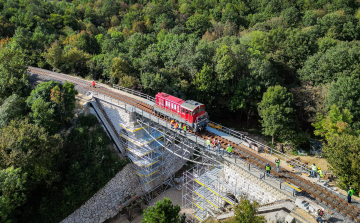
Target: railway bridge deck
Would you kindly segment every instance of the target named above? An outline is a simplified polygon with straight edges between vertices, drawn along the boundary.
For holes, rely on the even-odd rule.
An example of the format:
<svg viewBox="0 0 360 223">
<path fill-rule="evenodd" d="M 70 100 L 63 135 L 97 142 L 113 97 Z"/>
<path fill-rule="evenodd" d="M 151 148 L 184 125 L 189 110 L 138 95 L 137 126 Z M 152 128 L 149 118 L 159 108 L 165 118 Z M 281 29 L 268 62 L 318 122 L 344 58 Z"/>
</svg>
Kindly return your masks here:
<svg viewBox="0 0 360 223">
<path fill-rule="evenodd" d="M 212 139 L 220 139 L 222 142 L 222 148 L 225 149 L 228 143 L 232 145 L 235 156 L 232 158 L 225 158 L 225 162 L 229 162 L 235 165 L 242 166 L 242 168 L 246 168 L 251 165 L 256 166 L 260 172 L 257 173 L 261 179 L 274 187 L 278 187 L 274 184 L 280 184 L 286 182 L 296 186 L 307 193 L 309 197 L 333 212 L 337 212 L 343 215 L 347 222 L 360 222 L 360 208 L 352 204 L 348 204 L 341 195 L 327 189 L 320 185 L 314 183 L 312 179 L 308 178 L 302 174 L 295 174 L 293 170 L 285 164 L 287 162 L 282 162 L 282 169 L 281 173 L 276 173 L 276 168 L 274 162 L 275 158 L 288 159 L 291 158 L 275 150 L 224 127 L 220 128 L 214 128 L 208 127 L 206 132 L 200 133 L 196 133 L 188 131 L 186 135 L 178 133 L 171 129 L 169 121 L 162 118 L 153 113 L 146 101 L 154 101 L 153 97 L 132 90 L 119 87 L 115 89 L 102 85 L 93 89 L 90 82 L 82 79 L 37 68 L 29 67 L 28 70 L 29 74 L 41 75 L 64 82 L 65 81 L 72 82 L 77 86 L 92 92 L 93 97 L 99 98 L 105 100 L 117 106 L 122 106 L 130 112 L 136 113 L 139 122 L 157 129 L 163 131 L 170 136 L 174 136 L 174 134 L 188 145 L 196 147 L 201 151 L 200 155 L 210 157 L 219 157 L 219 154 L 212 151 L 204 151 L 205 145 L 205 140 L 209 137 Z M 261 178 L 261 169 L 267 162 L 271 163 L 273 178 Z M 298 167 L 299 173 L 309 171 L 308 167 L 302 163 L 296 161 L 292 161 L 294 166 Z M 268 151 L 268 154 L 254 152 L 253 145 L 255 144 L 257 148 Z M 218 159 L 214 158 L 216 165 L 222 165 Z"/>
</svg>

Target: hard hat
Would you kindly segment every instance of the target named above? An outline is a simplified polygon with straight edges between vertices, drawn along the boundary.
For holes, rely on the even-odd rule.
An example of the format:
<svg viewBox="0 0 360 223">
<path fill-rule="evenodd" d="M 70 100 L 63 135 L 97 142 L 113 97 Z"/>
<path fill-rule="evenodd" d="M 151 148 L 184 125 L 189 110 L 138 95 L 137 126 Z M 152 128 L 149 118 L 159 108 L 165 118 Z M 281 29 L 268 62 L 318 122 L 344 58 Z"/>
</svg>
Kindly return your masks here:
<svg viewBox="0 0 360 223">
<path fill-rule="evenodd" d="M 269 165 L 269 163 L 266 164 Z"/>
<path fill-rule="evenodd" d="M 322 168 L 318 167 L 319 170 Z"/>
<path fill-rule="evenodd" d="M 230 146 L 230 144 L 227 145 Z"/>
</svg>

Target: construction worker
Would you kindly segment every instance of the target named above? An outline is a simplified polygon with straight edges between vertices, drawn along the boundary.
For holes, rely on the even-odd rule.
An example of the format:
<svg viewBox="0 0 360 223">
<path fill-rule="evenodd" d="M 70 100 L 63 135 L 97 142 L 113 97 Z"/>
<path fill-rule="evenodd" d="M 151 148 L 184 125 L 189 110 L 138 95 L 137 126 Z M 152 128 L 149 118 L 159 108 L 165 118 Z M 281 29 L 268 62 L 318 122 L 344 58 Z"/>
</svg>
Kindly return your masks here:
<svg viewBox="0 0 360 223">
<path fill-rule="evenodd" d="M 278 174 L 280 171 L 280 164 L 281 160 L 280 159 L 276 159 L 275 161 L 277 169 Z"/>
<path fill-rule="evenodd" d="M 175 127 L 174 126 L 174 120 L 171 120 L 170 124 L 171 122 L 171 128 Z"/>
<path fill-rule="evenodd" d="M 316 222 L 317 222 L 321 221 L 319 222 L 321 223 L 323 222 L 322 218 L 324 214 L 324 211 L 320 209 L 318 209 L 318 216 L 316 220 Z"/>
<path fill-rule="evenodd" d="M 310 167 L 312 168 L 311 173 L 311 177 L 315 177 L 315 174 L 317 170 L 317 167 L 314 162 L 313 165 Z"/>
<path fill-rule="evenodd" d="M 267 163 L 265 167 L 266 173 L 268 176 L 270 173 L 271 167 L 269 163 Z"/>
<path fill-rule="evenodd" d="M 318 167 L 318 171 L 316 172 L 318 172 L 317 179 L 318 177 L 318 182 L 320 182 L 320 176 L 322 178 L 323 177 L 323 173 L 320 167 Z"/>
<path fill-rule="evenodd" d="M 95 89 L 95 81 L 93 79 L 92 84 L 92 85 Z"/>
<path fill-rule="evenodd" d="M 216 139 L 214 138 L 211 144 L 211 146 L 215 152 L 216 143 Z"/>
<path fill-rule="evenodd" d="M 220 153 L 221 146 L 221 142 L 222 141 L 218 140 L 217 145 L 219 153 Z"/>
<path fill-rule="evenodd" d="M 228 144 L 227 150 L 229 157 L 231 156 L 232 148 L 230 144 Z"/>
<path fill-rule="evenodd" d="M 175 130 L 179 129 L 178 128 L 178 123 L 175 123 Z"/>
<path fill-rule="evenodd" d="M 184 131 L 185 136 L 187 131 L 186 125 L 183 125 L 182 127 Z"/>
<path fill-rule="evenodd" d="M 209 149 L 210 151 L 210 148 L 211 142 L 209 137 L 206 141 L 208 151 Z"/>
<path fill-rule="evenodd" d="M 347 195 L 348 203 L 351 203 L 351 196 L 353 195 L 354 191 L 350 186 L 348 192 L 347 190 Z"/>
<path fill-rule="evenodd" d="M 179 127 L 178 125 L 180 133 L 182 132 L 182 125 L 183 124 L 179 123 Z"/>
</svg>

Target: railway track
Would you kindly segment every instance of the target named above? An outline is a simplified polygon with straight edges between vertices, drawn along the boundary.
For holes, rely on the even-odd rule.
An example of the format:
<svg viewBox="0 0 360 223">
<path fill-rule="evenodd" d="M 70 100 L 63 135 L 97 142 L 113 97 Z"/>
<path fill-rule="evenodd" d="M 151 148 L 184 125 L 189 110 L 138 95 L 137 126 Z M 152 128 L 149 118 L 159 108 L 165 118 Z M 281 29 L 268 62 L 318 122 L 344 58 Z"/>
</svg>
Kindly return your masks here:
<svg viewBox="0 0 360 223">
<path fill-rule="evenodd" d="M 360 222 L 360 209 L 327 191 L 319 186 L 314 184 L 307 180 L 289 171 L 282 169 L 281 174 L 274 171 L 272 171 L 273 174 L 286 181 L 298 186 L 302 190 L 306 192 L 318 201 L 318 203 L 323 202 L 322 205 L 333 208 L 344 215 L 342 216 L 348 216 L 357 222 Z M 152 107 L 148 104 L 123 94 L 117 93 L 100 86 L 93 88 L 89 82 L 81 79 L 58 73 L 33 67 L 28 67 L 28 72 L 45 76 L 62 81 L 66 81 L 86 89 L 97 92 L 127 103 L 143 110 L 153 115 L 165 120 L 166 119 L 156 114 L 152 111 Z M 253 152 L 248 148 L 242 145 L 237 144 L 213 133 L 206 131 L 199 133 L 188 131 L 205 139 L 209 138 L 219 140 L 221 140 L 221 146 L 224 150 L 229 143 L 233 148 L 233 153 L 246 160 L 262 168 L 269 162 L 273 170 L 277 169 L 276 168 L 275 164 Z"/>
<path fill-rule="evenodd" d="M 266 164 L 270 163 L 272 170 L 271 173 L 283 179 L 288 182 L 298 186 L 302 190 L 306 192 L 318 201 L 318 205 L 322 200 L 324 206 L 331 207 L 337 210 L 343 214 L 343 216 L 348 216 L 353 219 L 357 222 L 360 222 L 360 209 L 348 203 L 344 200 L 336 196 L 317 185 L 289 171 L 282 169 L 281 174 L 274 171 L 276 168 L 275 164 L 268 160 L 251 151 L 251 149 L 228 140 L 213 133 L 207 131 L 200 133 L 193 133 L 205 139 L 209 138 L 212 140 L 221 140 L 221 147 L 225 150 L 228 144 L 232 145 L 233 151 L 239 157 L 247 160 L 247 161 L 255 164 L 264 170 Z"/>
</svg>

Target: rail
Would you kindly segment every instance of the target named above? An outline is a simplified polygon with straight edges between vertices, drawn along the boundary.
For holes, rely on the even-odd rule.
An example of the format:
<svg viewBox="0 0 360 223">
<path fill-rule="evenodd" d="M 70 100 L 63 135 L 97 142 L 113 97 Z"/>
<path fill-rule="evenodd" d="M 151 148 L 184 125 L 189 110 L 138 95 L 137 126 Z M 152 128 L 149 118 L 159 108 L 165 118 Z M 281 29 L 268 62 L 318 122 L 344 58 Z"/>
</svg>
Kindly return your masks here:
<svg viewBox="0 0 360 223">
<path fill-rule="evenodd" d="M 242 144 L 250 149 L 250 145 L 254 144 L 259 147 L 261 147 L 269 153 L 274 156 L 275 156 L 280 159 L 283 160 L 288 163 L 300 168 L 300 171 L 305 173 L 309 173 L 310 169 L 310 167 L 304 163 L 300 161 L 295 159 L 295 157 L 291 156 L 290 156 L 270 147 L 252 139 L 239 131 L 236 131 L 232 129 L 226 127 L 214 122 L 210 121 L 209 122 L 209 126 L 228 135 L 236 138 L 241 140 Z"/>
<path fill-rule="evenodd" d="M 359 222 L 358 217 L 360 213 L 360 209 L 353 205 L 346 202 L 340 197 L 336 196 L 322 188 L 301 177 L 286 170 L 282 170 L 284 171 L 280 174 L 274 172 L 275 175 L 279 175 L 281 177 L 286 177 L 289 181 L 295 185 L 301 185 L 300 188 L 328 205 L 330 205 L 338 210 L 344 214 L 344 216 L 348 216 Z M 236 153 L 241 157 L 246 158 L 250 161 L 250 158 L 253 158 L 251 162 L 260 167 L 262 167 L 264 163 L 268 162 L 268 159 L 260 156 L 254 152 L 249 150 L 244 145 L 241 140 L 239 145 L 236 143 L 232 142 L 234 145 L 234 153 Z M 150 108 L 148 104 L 124 95 L 117 95 L 113 97 L 124 102 L 135 106 L 134 109 L 139 109 L 141 114 L 148 112 L 152 113 Z M 68 76 L 63 78 L 57 77 L 55 79 L 64 80 L 73 80 L 80 86 L 91 91 L 93 90 L 87 82 L 82 80 L 77 80 Z M 102 88 L 97 88 L 96 91 L 103 93 L 109 96 L 115 92 L 110 92 Z M 35 70 L 35 73 L 39 71 L 40 75 L 51 76 L 51 73 L 41 69 Z M 250 139 L 251 138 L 245 137 L 248 142 L 254 141 L 258 145 L 262 145 L 262 144 Z M 263 146 L 268 150 L 270 150 L 270 152 L 274 152 L 276 150 L 269 148 L 271 147 Z M 61 74 L 54 74 L 61 77 Z M 170 148 L 168 152 L 173 152 Z M 180 155 L 180 157 L 184 159 L 185 157 Z M 233 130 L 228 133 L 232 134 Z M 159 116 L 157 120 L 159 124 Z M 224 128 L 225 132 L 228 128 Z M 241 149 L 238 152 L 237 149 Z M 282 155 L 286 155 L 281 153 L 278 151 Z M 245 154 L 241 153 L 245 151 Z M 289 156 L 285 156 L 285 160 L 286 158 Z M 166 122 L 167 127 L 168 122 Z M 228 141 L 228 139 L 223 139 Z"/>
<path fill-rule="evenodd" d="M 290 156 L 281 152 L 276 149 L 272 148 L 246 136 L 246 134 L 239 131 L 236 131 L 209 120 L 209 126 L 222 132 L 228 134 L 228 135 L 239 139 L 243 142 L 243 146 L 250 148 L 249 144 L 250 145 L 254 144 L 263 148 L 269 153 L 274 156 L 292 165 L 296 168 L 297 167 L 299 168 L 301 172 L 308 173 L 309 173 L 310 169 L 310 167 L 306 164 L 298 160 L 296 160 L 294 156 Z M 127 93 L 135 95 L 143 98 L 153 102 L 156 102 L 154 97 L 148 95 L 134 90 L 117 85 L 114 84 L 113 87 L 114 88 L 118 89 Z"/>
<path fill-rule="evenodd" d="M 142 93 L 138 91 L 134 90 L 128 88 L 113 84 L 113 88 L 123 91 L 127 93 L 135 95 L 143 98 L 153 102 L 156 102 L 155 98 L 146 94 Z"/>
</svg>

